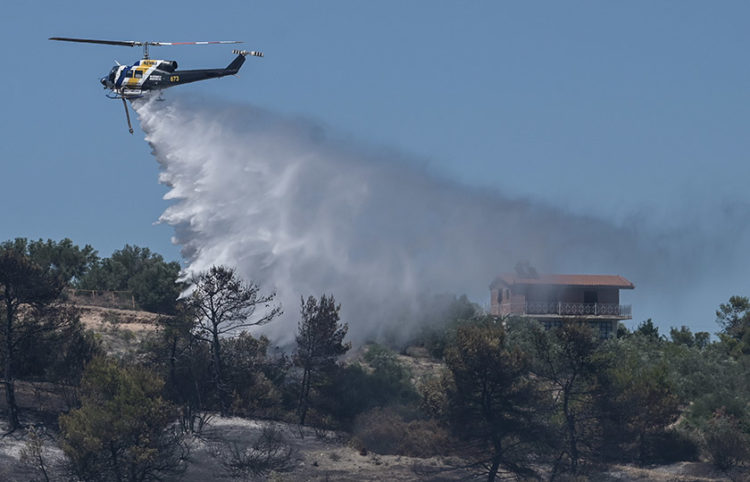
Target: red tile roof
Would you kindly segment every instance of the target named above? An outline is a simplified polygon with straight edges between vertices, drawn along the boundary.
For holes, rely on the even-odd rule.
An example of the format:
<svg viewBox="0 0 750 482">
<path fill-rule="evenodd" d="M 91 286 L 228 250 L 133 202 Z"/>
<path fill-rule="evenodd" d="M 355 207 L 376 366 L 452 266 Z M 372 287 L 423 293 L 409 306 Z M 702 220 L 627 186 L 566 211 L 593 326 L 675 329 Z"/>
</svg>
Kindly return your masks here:
<svg viewBox="0 0 750 482">
<path fill-rule="evenodd" d="M 506 274 L 499 275 L 493 282 L 490 287 L 494 288 L 497 284 L 502 283 L 509 286 L 516 285 L 559 285 L 611 287 L 623 289 L 634 289 L 634 284 L 621 276 L 617 275 L 597 275 L 575 274 L 541 274 L 534 278 L 529 278 L 521 277 L 515 274 Z"/>
</svg>

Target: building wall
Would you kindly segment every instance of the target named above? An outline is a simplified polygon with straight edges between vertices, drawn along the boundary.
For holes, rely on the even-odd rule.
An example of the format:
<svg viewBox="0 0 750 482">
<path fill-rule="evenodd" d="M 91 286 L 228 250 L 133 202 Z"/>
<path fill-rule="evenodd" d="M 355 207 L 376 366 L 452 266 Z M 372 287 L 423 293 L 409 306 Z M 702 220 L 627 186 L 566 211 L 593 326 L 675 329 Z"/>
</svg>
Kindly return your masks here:
<svg viewBox="0 0 750 482">
<path fill-rule="evenodd" d="M 590 291 L 596 292 L 597 304 L 619 304 L 619 289 L 606 287 L 557 286 L 516 286 L 508 287 L 502 284 L 491 289 L 491 295 L 490 314 L 498 316 L 516 313 L 521 313 L 526 302 L 542 302 L 585 303 L 585 292 Z"/>
<path fill-rule="evenodd" d="M 525 293 L 516 293 L 505 287 L 499 287 L 491 289 L 491 298 L 490 313 L 495 316 L 511 314 L 511 306 L 516 308 L 525 306 L 526 301 L 526 297 Z M 503 296 L 504 291 L 509 297 L 507 298 Z"/>
<path fill-rule="evenodd" d="M 603 288 L 598 290 L 599 294 L 599 303 L 608 304 L 619 304 L 619 289 L 613 288 Z"/>
<path fill-rule="evenodd" d="M 593 291 L 597 293 L 597 303 L 608 304 L 619 304 L 619 290 L 616 288 L 567 286 L 557 287 L 534 286 L 511 287 L 512 302 L 515 303 L 520 300 L 532 302 L 550 302 L 581 303 L 585 303 L 585 292 Z"/>
<path fill-rule="evenodd" d="M 491 290 L 491 296 L 490 313 L 495 316 L 501 316 L 500 309 L 500 288 L 495 288 Z"/>
</svg>

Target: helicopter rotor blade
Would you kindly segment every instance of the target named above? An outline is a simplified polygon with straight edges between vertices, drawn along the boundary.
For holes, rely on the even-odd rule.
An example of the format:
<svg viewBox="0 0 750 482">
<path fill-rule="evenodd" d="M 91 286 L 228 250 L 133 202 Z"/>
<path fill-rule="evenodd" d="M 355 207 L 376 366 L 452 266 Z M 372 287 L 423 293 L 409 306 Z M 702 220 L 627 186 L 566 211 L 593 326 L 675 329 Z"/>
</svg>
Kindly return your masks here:
<svg viewBox="0 0 750 482">
<path fill-rule="evenodd" d="M 62 41 L 72 42 L 101 44 L 110 45 L 128 46 L 132 47 L 142 45 L 144 42 L 132 41 L 114 41 L 110 40 L 88 39 L 75 38 L 59 37 L 50 37 L 49 40 Z"/>
<path fill-rule="evenodd" d="M 151 45 L 159 46 L 178 45 L 198 45 L 221 44 L 233 44 L 244 43 L 241 41 L 198 41 L 194 42 L 147 42 Z"/>
<path fill-rule="evenodd" d="M 149 59 L 149 46 L 191 45 L 229 44 L 244 43 L 241 41 L 208 41 L 186 42 L 167 42 L 145 41 L 119 41 L 92 39 L 73 38 L 65 37 L 50 37 L 49 40 L 85 43 L 103 44 L 110 45 L 128 46 L 132 47 L 137 46 L 143 46 L 144 51 L 143 54 L 144 59 Z"/>
</svg>

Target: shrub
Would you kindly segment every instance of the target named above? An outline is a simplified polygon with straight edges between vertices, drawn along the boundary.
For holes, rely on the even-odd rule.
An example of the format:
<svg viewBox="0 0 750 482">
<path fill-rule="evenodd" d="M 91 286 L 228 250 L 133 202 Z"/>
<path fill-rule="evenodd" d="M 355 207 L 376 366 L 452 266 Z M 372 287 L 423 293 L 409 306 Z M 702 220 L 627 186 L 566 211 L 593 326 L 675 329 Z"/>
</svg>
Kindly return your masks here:
<svg viewBox="0 0 750 482">
<path fill-rule="evenodd" d="M 282 472 L 292 469 L 293 449 L 279 430 L 273 427 L 265 427 L 259 436 L 250 442 L 234 442 L 224 441 L 215 443 L 212 448 L 212 455 L 217 458 L 228 475 L 234 480 L 255 480 L 267 475 L 273 471 Z"/>
<path fill-rule="evenodd" d="M 666 430 L 666 431 L 654 433 L 648 438 L 646 452 L 648 463 L 667 464 L 682 461 L 696 461 L 699 457 L 699 447 L 695 441 L 682 431 L 676 430 Z"/>
<path fill-rule="evenodd" d="M 271 418 L 278 418 L 281 414 L 281 399 L 282 395 L 278 388 L 261 372 L 253 373 L 248 384 L 239 391 L 235 388 L 231 409 L 232 414 L 240 416 L 259 416 Z"/>
<path fill-rule="evenodd" d="M 441 377 L 432 377 L 425 380 L 419 385 L 419 391 L 421 398 L 421 402 L 420 406 L 422 410 L 430 416 L 439 419 L 447 417 L 448 405 L 447 391 L 451 381 L 445 376 Z"/>
<path fill-rule="evenodd" d="M 371 345 L 364 357 L 364 359 L 373 370 L 370 383 L 374 385 L 376 394 L 379 394 L 378 405 L 384 405 L 398 403 L 402 404 L 416 401 L 419 396 L 411 382 L 411 372 L 401 364 L 393 352 L 379 345 Z"/>
<path fill-rule="evenodd" d="M 481 313 L 481 308 L 470 301 L 466 295 L 457 296 L 443 293 L 423 302 L 425 307 L 419 319 L 411 321 L 410 325 L 420 327 L 416 334 L 410 340 L 409 344 L 424 347 L 431 356 L 437 359 L 442 359 L 446 348 L 455 334 L 456 328 L 465 320 L 471 320 Z"/>
<path fill-rule="evenodd" d="M 352 442 L 355 448 L 362 449 L 385 455 L 400 455 L 416 457 L 427 457 L 444 454 L 449 446 L 450 438 L 446 430 L 438 425 L 437 421 L 417 419 L 408 421 L 393 408 L 376 408 L 357 417 Z"/>
<path fill-rule="evenodd" d="M 750 460 L 750 436 L 743 431 L 737 419 L 722 410 L 718 410 L 706 425 L 703 431 L 703 437 L 704 447 L 709 458 L 716 467 L 723 470 L 727 470 Z"/>
<path fill-rule="evenodd" d="M 68 459 L 70 471 L 83 480 L 159 480 L 168 474 L 179 473 L 184 466 L 184 447 L 180 436 L 173 430 L 172 423 L 175 414 L 172 406 L 161 398 L 160 393 L 164 383 L 155 375 L 142 367 L 123 367 L 111 360 L 97 358 L 87 365 L 81 384 L 81 407 L 59 417 L 61 433 L 60 446 Z"/>
</svg>

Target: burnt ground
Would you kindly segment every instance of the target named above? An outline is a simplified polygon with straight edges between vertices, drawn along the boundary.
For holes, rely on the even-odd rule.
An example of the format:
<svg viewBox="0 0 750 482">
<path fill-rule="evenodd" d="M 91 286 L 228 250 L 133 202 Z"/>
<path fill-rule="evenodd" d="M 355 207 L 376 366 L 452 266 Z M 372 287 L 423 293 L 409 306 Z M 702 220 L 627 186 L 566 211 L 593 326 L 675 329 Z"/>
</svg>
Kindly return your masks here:
<svg viewBox="0 0 750 482">
<path fill-rule="evenodd" d="M 200 436 L 188 438 L 189 460 L 185 472 L 165 479 L 192 482 L 212 480 L 332 481 L 412 481 L 416 480 L 447 481 L 474 480 L 474 473 L 453 467 L 461 461 L 440 457 L 418 458 L 362 453 L 347 445 L 345 435 L 333 432 L 317 431 L 310 428 L 274 422 L 236 418 L 223 418 L 216 416 L 210 418 Z M 257 439 L 269 428 L 283 440 L 281 454 L 273 463 L 277 467 L 262 474 L 233 474 L 227 464 L 231 459 L 231 448 L 238 448 L 240 453 L 251 453 Z M 21 429 L 0 439 L 0 481 L 27 481 L 42 477 L 40 472 L 21 460 L 21 453 L 30 439 L 28 431 Z M 55 444 L 52 435 L 44 440 L 43 457 L 49 468 L 52 480 L 60 480 L 64 477 L 62 452 Z M 0 423 L 0 430 L 6 428 Z"/>
<path fill-rule="evenodd" d="M 459 459 L 448 457 L 419 458 L 362 452 L 348 445 L 349 435 L 269 421 L 208 416 L 206 426 L 199 436 L 191 436 L 187 441 L 189 457 L 185 473 L 165 479 L 186 481 L 227 480 L 316 481 L 438 481 L 483 480 L 482 476 L 462 467 L 464 463 Z M 36 427 L 39 432 L 48 426 L 41 456 L 50 469 L 50 480 L 67 480 L 61 468 L 62 452 L 55 442 L 55 417 L 44 415 L 67 409 L 70 389 L 51 384 L 18 381 L 17 395 L 26 427 Z M 158 315 L 135 311 L 79 305 L 82 321 L 86 327 L 95 331 L 110 354 L 125 355 L 145 337 L 154 332 Z M 576 478 L 575 481 L 656 481 L 671 482 L 750 481 L 750 469 L 744 469 L 725 474 L 704 462 L 681 462 L 669 465 L 646 467 L 627 465 L 613 465 Z M 30 438 L 26 428 L 0 437 L 0 481 L 17 481 L 44 480 L 33 464 L 23 463 L 21 455 Z M 253 454 L 252 448 L 263 434 L 270 432 L 282 442 L 276 458 L 270 463 L 277 467 L 260 475 L 232 472 L 228 464 L 232 459 L 231 454 Z M 411 356 L 398 355 L 398 359 L 410 370 L 414 383 L 438 375 L 442 365 L 419 353 L 410 353 Z M 4 420 L 0 420 L 0 435 L 8 430 Z M 0 411 L 4 404 L 4 396 L 0 396 Z"/>
<path fill-rule="evenodd" d="M 276 422 L 229 417 L 209 416 L 206 425 L 199 436 L 192 436 L 186 441 L 190 449 L 187 467 L 183 473 L 164 479 L 170 481 L 200 482 L 210 480 L 267 480 L 280 482 L 331 481 L 441 481 L 484 480 L 481 475 L 461 467 L 462 460 L 448 457 L 420 458 L 363 453 L 347 445 L 347 434 L 315 430 L 311 428 Z M 601 481 L 606 482 L 629 481 L 685 482 L 729 481 L 736 482 L 750 480 L 748 470 L 724 473 L 703 462 L 681 462 L 665 466 L 639 467 L 627 465 L 615 465 L 577 477 L 575 481 Z M 0 439 L 0 480 L 11 482 L 18 481 L 43 480 L 37 470 L 21 461 L 21 453 L 30 438 L 27 429 L 21 429 Z M 234 447 L 239 454 L 251 454 L 260 436 L 270 430 L 281 441 L 279 455 L 271 461 L 275 468 L 259 475 L 232 473 L 228 465 Z M 51 480 L 67 480 L 61 468 L 62 452 L 54 443 L 54 434 L 51 430 L 43 449 L 43 458 L 50 468 Z M 28 423 L 40 422 L 29 418 Z M 0 423 L 0 431 L 6 427 Z"/>
</svg>

